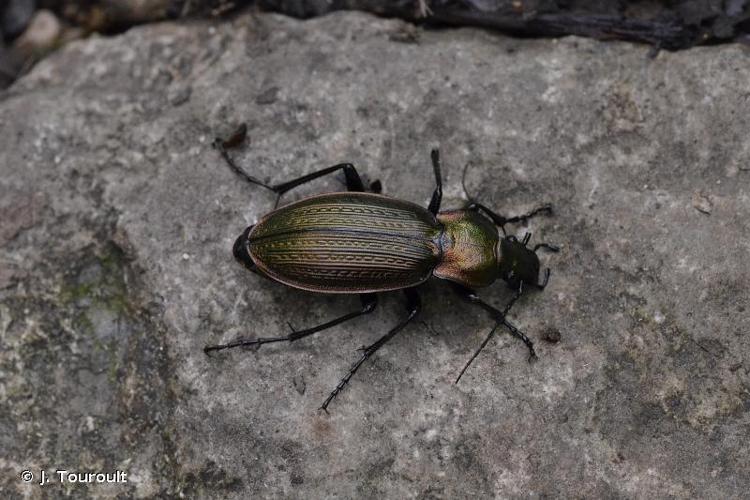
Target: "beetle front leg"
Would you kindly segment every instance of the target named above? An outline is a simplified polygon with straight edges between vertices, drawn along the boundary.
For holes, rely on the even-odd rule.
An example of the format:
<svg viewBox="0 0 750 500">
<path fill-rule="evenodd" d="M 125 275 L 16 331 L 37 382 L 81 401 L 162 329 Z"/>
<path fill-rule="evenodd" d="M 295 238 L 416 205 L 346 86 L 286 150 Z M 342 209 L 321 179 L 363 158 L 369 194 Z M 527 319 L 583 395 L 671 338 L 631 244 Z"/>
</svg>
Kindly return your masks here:
<svg viewBox="0 0 750 500">
<path fill-rule="evenodd" d="M 502 311 L 487 303 L 477 296 L 475 291 L 459 285 L 455 285 L 455 289 L 463 298 L 471 303 L 479 306 L 489 313 L 495 319 L 496 323 L 479 348 L 470 359 L 461 371 L 455 382 L 457 383 L 465 371 L 486 345 L 494 334 L 498 326 L 502 324 L 517 338 L 523 341 L 529 350 L 529 361 L 537 357 L 532 342 L 527 336 L 511 323 L 507 319 L 507 314 L 515 303 L 523 293 L 523 282 L 521 282 L 517 291 Z"/>
<path fill-rule="evenodd" d="M 349 382 L 352 377 L 364 362 L 381 347 L 391 339 L 410 322 L 416 317 L 421 308 L 421 301 L 418 294 L 414 288 L 404 290 L 407 297 L 407 305 L 409 312 L 408 316 L 386 334 L 374 343 L 362 349 L 362 353 L 361 357 L 350 369 L 346 376 L 345 375 L 320 407 L 320 409 L 327 412 L 327 408 L 331 402 Z"/>
<path fill-rule="evenodd" d="M 238 347 L 254 347 L 258 348 L 263 344 L 276 342 L 287 341 L 292 342 L 332 327 L 354 318 L 371 313 L 377 307 L 377 296 L 374 294 L 361 294 L 362 309 L 345 315 L 320 325 L 302 330 L 296 331 L 292 328 L 292 333 L 285 336 L 265 338 L 245 339 L 238 339 L 230 343 L 218 345 L 204 346 L 204 353 Z"/>
<path fill-rule="evenodd" d="M 488 216 L 495 224 L 501 228 L 504 235 L 505 233 L 504 225 L 511 223 L 524 222 L 536 216 L 544 213 L 548 214 L 552 214 L 553 209 L 551 204 L 544 204 L 536 208 L 525 214 L 511 217 L 505 217 L 493 211 L 489 208 L 479 203 L 473 202 L 466 209 L 481 212 Z"/>
<path fill-rule="evenodd" d="M 546 243 L 540 243 L 536 244 L 532 250 L 535 254 L 541 247 L 545 249 L 552 252 L 558 252 L 561 250 L 558 246 Z M 548 284 L 551 272 L 549 268 L 547 268 L 544 273 L 544 277 L 542 283 L 536 286 L 542 291 Z"/>
</svg>

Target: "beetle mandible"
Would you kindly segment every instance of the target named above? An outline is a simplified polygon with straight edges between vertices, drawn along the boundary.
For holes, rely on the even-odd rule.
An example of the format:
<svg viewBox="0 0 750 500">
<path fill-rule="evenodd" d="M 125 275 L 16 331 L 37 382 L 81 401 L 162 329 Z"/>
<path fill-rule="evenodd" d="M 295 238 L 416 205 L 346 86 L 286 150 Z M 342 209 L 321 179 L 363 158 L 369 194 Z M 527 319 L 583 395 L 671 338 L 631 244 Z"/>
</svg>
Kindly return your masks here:
<svg viewBox="0 0 750 500">
<path fill-rule="evenodd" d="M 433 148 L 431 156 L 436 186 L 427 209 L 406 201 L 382 195 L 379 181 L 372 183 L 368 194 L 354 166 L 348 163 L 338 164 L 281 184 L 269 185 L 249 175 L 233 161 L 227 150 L 240 144 L 246 136 L 246 125 L 241 125 L 227 141 L 217 138 L 213 144 L 231 169 L 247 182 L 277 193 L 276 206 L 284 193 L 309 181 L 342 170 L 345 176 L 347 191 L 323 194 L 306 198 L 274 210 L 246 229 L 233 244 L 233 255 L 249 270 L 291 287 L 320 293 L 360 294 L 362 308 L 320 325 L 277 337 L 241 338 L 226 344 L 205 346 L 205 353 L 236 347 L 258 347 L 267 343 L 298 340 L 373 311 L 377 307 L 377 292 L 403 290 L 407 300 L 408 315 L 373 344 L 363 348 L 361 355 L 322 404 L 321 409 L 325 411 L 363 363 L 416 317 L 422 307 L 416 288 L 433 276 L 450 281 L 463 298 L 485 310 L 495 321 L 493 328 L 457 376 L 456 383 L 501 325 L 527 345 L 530 360 L 536 356 L 532 341 L 507 319 L 507 314 L 528 285 L 542 290 L 549 280 L 550 270 L 546 269 L 539 282 L 540 263 L 536 253 L 540 248 L 558 251 L 556 246 L 542 242 L 528 249 L 531 234 L 527 232 L 521 240 L 505 232 L 505 224 L 523 222 L 538 214 L 553 212 L 548 203 L 520 216 L 505 217 L 478 203 L 472 202 L 464 209 L 440 212 L 442 185 L 439 151 Z M 499 278 L 503 279 L 516 292 L 502 310 L 480 299 L 473 289 L 490 285 Z"/>
</svg>

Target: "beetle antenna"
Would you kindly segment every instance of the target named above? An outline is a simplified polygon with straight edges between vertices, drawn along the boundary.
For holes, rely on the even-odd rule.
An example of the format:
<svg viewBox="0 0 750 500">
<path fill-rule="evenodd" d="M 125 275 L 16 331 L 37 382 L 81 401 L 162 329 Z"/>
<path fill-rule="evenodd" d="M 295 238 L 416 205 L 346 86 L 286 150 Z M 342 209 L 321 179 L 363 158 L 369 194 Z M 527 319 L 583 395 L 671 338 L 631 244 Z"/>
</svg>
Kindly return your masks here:
<svg viewBox="0 0 750 500">
<path fill-rule="evenodd" d="M 492 337 L 497 329 L 501 322 L 497 322 L 477 350 L 462 369 L 454 383 L 457 384 L 463 375 L 470 365 L 479 354 L 484 347 L 485 347 Z"/>
</svg>

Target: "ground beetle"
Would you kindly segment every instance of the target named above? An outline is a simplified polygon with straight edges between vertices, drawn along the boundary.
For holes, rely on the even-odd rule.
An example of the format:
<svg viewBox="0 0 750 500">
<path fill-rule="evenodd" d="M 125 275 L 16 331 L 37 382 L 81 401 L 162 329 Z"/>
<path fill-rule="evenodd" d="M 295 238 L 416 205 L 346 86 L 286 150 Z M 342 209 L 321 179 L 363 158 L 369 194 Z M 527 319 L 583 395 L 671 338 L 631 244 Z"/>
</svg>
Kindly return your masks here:
<svg viewBox="0 0 750 500">
<path fill-rule="evenodd" d="M 233 248 L 234 257 L 251 271 L 292 287 L 319 293 L 360 294 L 362 308 L 318 326 L 277 337 L 234 340 L 228 344 L 205 346 L 205 352 L 284 341 L 295 341 L 373 311 L 377 305 L 376 292 L 404 290 L 408 305 L 408 315 L 375 343 L 362 349 L 362 355 L 321 405 L 324 411 L 364 362 L 416 317 L 421 307 L 417 287 L 432 276 L 450 281 L 461 296 L 487 311 L 495 321 L 494 327 L 461 371 L 458 381 L 501 324 L 527 345 L 531 359 L 536 357 L 532 341 L 505 318 L 526 285 L 544 289 L 551 273 L 548 268 L 539 282 L 539 261 L 535 251 L 541 248 L 557 251 L 557 247 L 543 242 L 529 249 L 530 232 L 521 240 L 505 233 L 504 225 L 524 221 L 540 213 L 552 213 L 549 203 L 521 216 L 505 217 L 478 203 L 470 203 L 465 209 L 440 212 L 442 184 L 438 149 L 431 150 L 436 186 L 427 210 L 413 203 L 380 195 L 380 182 L 371 183 L 371 193 L 366 192 L 363 183 L 354 166 L 348 163 L 339 164 L 281 184 L 269 185 L 249 175 L 232 160 L 226 149 L 239 145 L 245 138 L 246 128 L 243 124 L 228 140 L 216 139 L 214 145 L 232 170 L 249 183 L 261 186 L 277 194 L 276 205 L 285 192 L 319 177 L 341 170 L 345 175 L 347 191 L 312 196 L 274 210 L 249 227 L 237 238 Z M 489 285 L 499 278 L 505 280 L 515 293 L 504 309 L 498 309 L 480 299 L 472 289 Z M 504 236 L 499 236 L 497 226 Z"/>
</svg>

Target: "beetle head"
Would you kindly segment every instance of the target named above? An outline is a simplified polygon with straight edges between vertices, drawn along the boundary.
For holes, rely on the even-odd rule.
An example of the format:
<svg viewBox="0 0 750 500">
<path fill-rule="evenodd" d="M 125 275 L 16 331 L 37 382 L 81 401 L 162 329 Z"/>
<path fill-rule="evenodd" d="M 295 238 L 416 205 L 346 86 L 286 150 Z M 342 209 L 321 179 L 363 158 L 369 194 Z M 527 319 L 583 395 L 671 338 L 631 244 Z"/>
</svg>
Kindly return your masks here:
<svg viewBox="0 0 750 500">
<path fill-rule="evenodd" d="M 237 238 L 233 246 L 233 256 L 246 267 L 251 268 L 255 266 L 248 252 L 248 235 L 253 226 L 250 226 Z"/>
<path fill-rule="evenodd" d="M 499 243 L 499 253 L 498 257 L 500 277 L 506 281 L 511 288 L 517 289 L 522 281 L 525 285 L 539 285 L 539 276 L 540 262 L 533 250 L 529 249 L 526 245 L 528 238 L 523 241 L 519 241 L 515 236 L 510 235 L 502 238 Z"/>
</svg>

